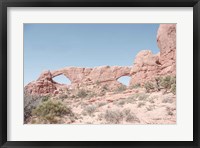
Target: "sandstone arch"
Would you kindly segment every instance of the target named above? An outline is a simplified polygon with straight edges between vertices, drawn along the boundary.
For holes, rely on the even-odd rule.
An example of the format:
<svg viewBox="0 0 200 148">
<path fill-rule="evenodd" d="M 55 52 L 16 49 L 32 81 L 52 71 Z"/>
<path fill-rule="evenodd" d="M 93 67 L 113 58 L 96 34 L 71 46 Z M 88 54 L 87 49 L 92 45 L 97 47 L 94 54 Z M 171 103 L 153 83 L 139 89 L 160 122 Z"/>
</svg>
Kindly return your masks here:
<svg viewBox="0 0 200 148">
<path fill-rule="evenodd" d="M 160 52 L 155 55 L 149 50 L 144 50 L 138 53 L 134 61 L 133 66 L 101 66 L 92 68 L 72 67 L 68 67 L 57 70 L 43 72 L 36 81 L 34 81 L 25 86 L 25 90 L 31 93 L 36 94 L 45 94 L 52 93 L 60 87 L 62 86 L 51 79 L 59 75 L 63 75 L 67 77 L 71 82 L 71 86 L 78 86 L 82 83 L 86 84 L 94 84 L 98 81 L 100 83 L 109 83 L 110 85 L 117 86 L 119 82 L 117 81 L 120 77 L 125 76 L 131 76 L 131 80 L 130 85 L 133 85 L 139 83 L 144 83 L 158 76 L 169 75 L 176 75 L 176 24 L 161 24 L 158 30 L 157 37 L 157 42 L 159 49 L 160 47 Z"/>
</svg>

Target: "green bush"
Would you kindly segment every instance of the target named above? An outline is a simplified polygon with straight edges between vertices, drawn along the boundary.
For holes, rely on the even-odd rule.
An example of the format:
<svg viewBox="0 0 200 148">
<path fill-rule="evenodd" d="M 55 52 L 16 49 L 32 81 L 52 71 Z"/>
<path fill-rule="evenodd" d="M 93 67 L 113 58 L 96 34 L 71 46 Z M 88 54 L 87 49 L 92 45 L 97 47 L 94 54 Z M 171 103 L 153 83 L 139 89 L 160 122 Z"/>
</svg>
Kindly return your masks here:
<svg viewBox="0 0 200 148">
<path fill-rule="evenodd" d="M 143 101 L 141 100 L 145 100 L 150 96 L 148 94 L 143 93 L 139 94 L 138 99 L 138 100 Z"/>
<path fill-rule="evenodd" d="M 58 122 L 57 117 L 62 117 L 64 115 L 72 115 L 72 113 L 71 109 L 68 108 L 59 101 L 53 100 L 49 100 L 47 101 L 46 101 L 42 103 L 34 109 L 32 110 L 32 114 L 36 116 L 40 119 L 44 121 L 46 121 L 51 124 L 53 123 L 57 123 Z"/>
<path fill-rule="evenodd" d="M 165 89 L 166 91 L 170 91 L 174 94 L 176 94 L 176 77 L 174 76 L 167 76 L 163 77 L 159 77 L 155 78 L 155 83 L 151 82 L 144 83 L 146 84 L 144 86 L 147 92 L 156 91 L 160 91 L 161 89 Z"/>
<path fill-rule="evenodd" d="M 176 83 L 175 83 L 171 85 L 171 92 L 174 94 L 176 94 Z"/>
<path fill-rule="evenodd" d="M 172 84 L 171 77 L 172 76 L 167 76 L 163 78 L 160 84 L 163 88 L 168 89 L 170 89 Z"/>
<path fill-rule="evenodd" d="M 86 107 L 83 111 L 84 114 L 89 114 L 90 116 L 95 112 L 97 107 L 94 105 L 90 105 Z"/>
<path fill-rule="evenodd" d="M 122 113 L 119 111 L 118 110 L 114 111 L 110 110 L 106 110 L 106 112 L 104 116 L 105 120 L 109 123 L 114 124 L 119 124 L 123 119 L 123 113 Z"/>
<path fill-rule="evenodd" d="M 59 99 L 64 100 L 68 98 L 68 95 L 67 94 L 63 94 L 59 96 Z"/>
<path fill-rule="evenodd" d="M 127 122 L 140 122 L 140 121 L 134 113 L 132 113 L 130 109 L 125 109 L 121 111 L 119 110 L 106 110 L 106 112 L 104 116 L 105 120 L 109 123 L 114 124 L 119 124 L 125 120 Z"/>
<path fill-rule="evenodd" d="M 107 104 L 106 102 L 99 102 L 98 105 L 98 107 L 101 107 Z"/>
<path fill-rule="evenodd" d="M 118 101 L 118 105 L 121 106 L 122 106 L 126 103 L 126 99 L 124 98 L 120 98 L 120 101 Z"/>
<path fill-rule="evenodd" d="M 160 86 L 167 90 L 168 90 L 174 94 L 176 94 L 176 77 L 171 76 L 167 76 L 163 78 L 162 79 L 160 83 Z"/>
<path fill-rule="evenodd" d="M 142 87 L 141 86 L 141 84 L 139 83 L 137 83 L 133 85 L 129 88 L 134 89 Z"/>
<path fill-rule="evenodd" d="M 77 92 L 76 96 L 79 98 L 84 98 L 88 96 L 88 92 L 86 90 L 82 89 L 81 89 Z"/>
<path fill-rule="evenodd" d="M 35 95 L 31 95 L 25 91 L 24 94 L 24 121 L 25 123 L 29 121 L 27 120 L 33 115 L 31 114 L 33 109 L 34 109 L 42 102 L 48 101 L 47 100 L 51 97 L 49 96 L 45 96 Z"/>
<path fill-rule="evenodd" d="M 145 88 L 148 93 L 154 90 L 155 90 L 155 85 L 151 82 L 147 82 L 147 84 L 146 82 L 144 86 Z"/>
<path fill-rule="evenodd" d="M 126 120 L 128 122 L 140 122 L 140 121 L 134 113 L 129 113 L 126 117 L 125 121 Z"/>
</svg>

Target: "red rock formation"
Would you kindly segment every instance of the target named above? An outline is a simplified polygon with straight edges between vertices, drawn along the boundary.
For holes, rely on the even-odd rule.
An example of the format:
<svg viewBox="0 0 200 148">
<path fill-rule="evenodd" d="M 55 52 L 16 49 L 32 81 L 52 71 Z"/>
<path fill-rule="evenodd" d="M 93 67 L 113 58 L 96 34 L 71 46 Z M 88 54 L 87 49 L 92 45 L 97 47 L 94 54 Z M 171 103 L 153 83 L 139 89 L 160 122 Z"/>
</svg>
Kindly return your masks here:
<svg viewBox="0 0 200 148">
<path fill-rule="evenodd" d="M 160 62 L 162 66 L 161 69 L 161 75 L 170 74 L 176 74 L 176 24 L 161 24 L 158 30 L 157 37 L 157 42 L 158 46 L 160 49 Z"/>
<path fill-rule="evenodd" d="M 133 67 L 131 71 L 131 74 L 132 76 L 130 84 L 133 85 L 138 83 L 142 83 L 151 80 L 153 77 L 158 75 L 160 67 L 161 66 L 159 60 L 159 54 L 155 55 L 154 56 L 150 50 L 144 50 L 140 52 L 139 52 L 136 57 L 134 62 Z"/>
<path fill-rule="evenodd" d="M 144 50 L 138 53 L 134 61 L 134 65 L 130 67 L 126 66 L 103 66 L 92 68 L 68 67 L 61 69 L 53 71 L 46 71 L 41 74 L 37 80 L 32 82 L 25 86 L 25 90 L 32 94 L 54 94 L 58 93 L 59 88 L 64 86 L 55 82 L 51 79 L 62 74 L 66 76 L 71 82 L 71 85 L 68 87 L 78 88 L 80 84 L 91 85 L 96 83 L 109 84 L 111 88 L 117 87 L 120 83 L 116 80 L 123 76 L 131 76 L 131 80 L 130 84 L 133 85 L 138 83 L 142 83 L 150 80 L 156 77 L 166 75 L 176 75 L 176 24 L 161 24 L 158 30 L 157 37 L 157 44 L 160 49 L 160 53 L 153 55 L 150 50 Z"/>
<path fill-rule="evenodd" d="M 56 89 L 56 85 L 57 83 L 52 80 L 52 76 L 50 72 L 51 71 L 46 71 L 42 73 L 37 80 L 32 82 L 25 86 L 25 91 L 31 94 L 45 94 L 54 93 L 54 92 Z"/>
<path fill-rule="evenodd" d="M 71 82 L 71 85 L 68 87 L 76 87 L 80 85 L 78 84 L 92 85 L 90 84 L 102 83 L 107 84 L 108 82 L 111 87 L 117 87 L 120 83 L 116 80 L 122 76 L 125 76 L 130 75 L 131 67 L 125 66 L 111 66 L 113 67 L 107 66 L 99 66 L 101 67 L 89 68 L 71 67 L 67 67 L 59 70 L 51 71 L 53 72 L 47 71 L 43 72 L 36 81 L 34 81 L 25 86 L 25 90 L 30 93 L 33 94 L 47 94 L 51 93 L 54 94 L 59 92 L 57 91 L 59 88 L 63 88 L 63 84 L 59 84 L 53 81 L 53 78 L 57 76 L 62 74 L 68 78 Z"/>
<path fill-rule="evenodd" d="M 131 73 L 132 77 L 131 81 L 131 85 L 137 84 L 138 83 L 142 83 L 150 80 L 156 77 L 166 75 L 175 75 L 176 73 L 176 24 L 161 24 L 159 27 L 157 34 L 157 42 L 158 46 L 160 49 L 160 53 L 154 55 L 148 50 L 144 50 L 138 53 L 134 61 L 133 67 Z"/>
</svg>

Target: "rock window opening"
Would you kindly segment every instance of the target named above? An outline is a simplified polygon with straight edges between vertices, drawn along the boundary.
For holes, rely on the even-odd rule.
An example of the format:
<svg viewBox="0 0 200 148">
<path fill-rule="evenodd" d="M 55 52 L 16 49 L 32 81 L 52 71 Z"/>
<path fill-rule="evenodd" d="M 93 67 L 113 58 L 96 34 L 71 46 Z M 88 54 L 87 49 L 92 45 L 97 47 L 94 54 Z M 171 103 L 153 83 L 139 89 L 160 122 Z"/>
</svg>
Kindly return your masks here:
<svg viewBox="0 0 200 148">
<path fill-rule="evenodd" d="M 54 77 L 53 80 L 58 83 L 61 84 L 70 85 L 71 83 L 71 82 L 67 77 L 63 75 L 61 75 Z"/>
<path fill-rule="evenodd" d="M 129 86 L 129 85 L 131 78 L 130 76 L 123 76 L 119 78 L 118 81 L 119 82 L 123 84 L 124 85 Z"/>
</svg>

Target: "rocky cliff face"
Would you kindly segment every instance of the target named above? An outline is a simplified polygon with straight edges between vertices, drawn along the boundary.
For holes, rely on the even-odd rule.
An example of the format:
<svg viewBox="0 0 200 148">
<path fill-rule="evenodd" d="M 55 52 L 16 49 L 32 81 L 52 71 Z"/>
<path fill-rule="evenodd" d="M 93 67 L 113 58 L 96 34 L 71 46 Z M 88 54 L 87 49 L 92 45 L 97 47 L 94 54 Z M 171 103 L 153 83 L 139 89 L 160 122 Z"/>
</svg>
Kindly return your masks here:
<svg viewBox="0 0 200 148">
<path fill-rule="evenodd" d="M 162 26 L 161 24 L 158 30 L 157 37 L 157 42 L 158 46 L 160 49 L 160 62 L 162 66 L 161 65 L 161 70 L 160 74 L 162 75 L 169 74 L 176 74 L 176 24 L 163 24 Z"/>
<path fill-rule="evenodd" d="M 72 88 L 76 88 L 83 84 L 86 86 L 92 85 L 97 83 L 102 84 L 107 84 L 113 89 L 119 86 L 121 84 L 116 80 L 123 76 L 131 76 L 130 86 L 139 83 L 144 83 L 156 77 L 166 75 L 176 75 L 176 24 L 161 24 L 158 30 L 157 37 L 157 43 L 160 50 L 159 54 L 153 55 L 150 50 L 143 50 L 138 53 L 134 61 L 133 66 L 103 66 L 92 68 L 68 67 L 61 69 L 53 71 L 46 71 L 41 74 L 37 80 L 32 82 L 25 86 L 25 91 L 31 94 L 54 94 L 58 93 L 58 90 L 62 88 L 67 89 Z M 67 77 L 71 81 L 71 85 L 67 86 L 68 85 L 59 84 L 52 80 L 55 77 L 59 75 L 63 75 Z"/>
<path fill-rule="evenodd" d="M 175 75 L 176 73 L 176 24 L 161 24 L 159 27 L 157 34 L 157 44 L 160 49 L 160 52 L 155 55 L 152 54 L 150 50 L 144 50 L 138 53 L 134 61 L 133 67 L 131 71 L 132 78 L 131 80 L 131 84 L 133 85 L 137 83 L 143 83 L 152 79 L 156 77 L 167 75 Z"/>
</svg>

